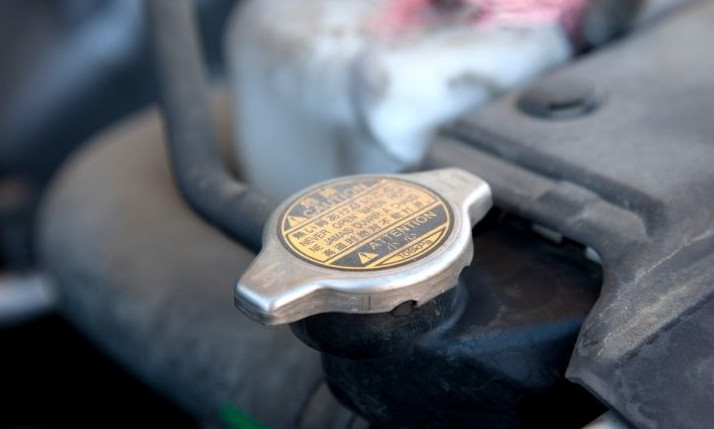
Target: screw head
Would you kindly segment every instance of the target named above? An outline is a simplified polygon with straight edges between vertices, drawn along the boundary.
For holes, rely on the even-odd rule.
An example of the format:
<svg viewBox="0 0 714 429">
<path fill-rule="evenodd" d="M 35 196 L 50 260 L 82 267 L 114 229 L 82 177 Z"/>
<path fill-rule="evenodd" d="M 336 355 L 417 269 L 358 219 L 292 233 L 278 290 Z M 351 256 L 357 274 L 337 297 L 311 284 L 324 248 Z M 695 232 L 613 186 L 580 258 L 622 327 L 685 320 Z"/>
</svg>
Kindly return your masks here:
<svg viewBox="0 0 714 429">
<path fill-rule="evenodd" d="M 600 92 L 594 83 L 586 79 L 557 77 L 547 79 L 535 84 L 524 92 L 518 100 L 518 107 L 525 113 L 535 117 L 546 119 L 570 119 L 584 116 L 592 112 L 601 104 L 602 98 Z"/>
</svg>

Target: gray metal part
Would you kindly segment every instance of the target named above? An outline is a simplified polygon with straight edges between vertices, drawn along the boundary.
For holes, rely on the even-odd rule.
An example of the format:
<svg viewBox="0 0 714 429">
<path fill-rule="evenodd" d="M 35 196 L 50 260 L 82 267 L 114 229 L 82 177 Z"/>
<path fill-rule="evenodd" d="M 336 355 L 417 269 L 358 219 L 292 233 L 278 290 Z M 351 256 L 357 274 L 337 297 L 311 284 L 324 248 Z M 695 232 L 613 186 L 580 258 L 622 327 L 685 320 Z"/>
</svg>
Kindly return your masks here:
<svg viewBox="0 0 714 429">
<path fill-rule="evenodd" d="M 349 272 L 315 266 L 297 258 L 281 243 L 278 231 L 281 213 L 300 196 L 306 195 L 310 190 L 301 191 L 275 209 L 264 230 L 264 245 L 253 263 L 242 276 L 235 290 L 235 305 L 248 316 L 266 325 L 292 323 L 310 316 L 331 312 L 361 314 L 388 313 L 404 302 L 411 301 L 421 304 L 428 302 L 457 284 L 459 274 L 471 261 L 473 256 L 472 227 L 487 214 L 492 205 L 490 187 L 479 178 L 458 169 L 444 169 L 426 172 L 398 175 L 359 176 L 379 179 L 392 177 L 426 187 L 440 195 L 453 209 L 453 228 L 437 251 L 426 257 L 399 267 L 378 271 L 359 271 Z M 314 187 L 324 186 L 325 182 Z"/>
<path fill-rule="evenodd" d="M 607 94 L 602 106 L 591 114 L 576 119 L 548 120 L 528 116 L 517 109 L 517 95 L 505 98 L 449 127 L 427 163 L 427 167 L 458 166 L 480 175 L 492 185 L 495 203 L 594 248 L 602 258 L 606 279 L 601 297 L 583 327 L 567 373 L 569 378 L 584 385 L 638 428 L 696 428 L 709 426 L 714 417 L 711 401 L 714 352 L 714 310 L 711 303 L 714 278 L 714 125 L 714 56 L 708 43 L 714 35 L 714 2 L 706 1 L 693 4 L 670 19 L 632 35 L 626 40 L 591 55 L 547 77 L 552 80 L 571 76 L 590 79 Z M 453 140 L 467 141 L 472 148 L 466 148 Z"/>
<path fill-rule="evenodd" d="M 342 428 L 351 414 L 332 400 L 314 396 L 323 374 L 318 354 L 296 340 L 287 328 L 264 328 L 242 316 L 232 305 L 232 286 L 255 255 L 230 241 L 192 213 L 176 192 L 166 162 L 158 113 L 154 109 L 105 133 L 66 166 L 50 192 L 42 213 L 40 237 L 43 260 L 58 284 L 62 313 L 80 330 L 118 362 L 202 420 L 221 428 L 221 408 L 230 404 L 270 428 L 299 427 L 299 419 L 309 419 L 312 428 Z M 222 99 L 219 128 L 222 142 L 228 142 L 227 110 Z M 318 413 L 310 416 L 302 415 L 306 408 Z"/>
<path fill-rule="evenodd" d="M 10 326 L 20 325 L 51 312 L 55 305 L 55 298 L 54 287 L 45 277 L 37 273 L 30 273 L 23 275 L 11 275 L 0 273 L 0 329 Z"/>
<path fill-rule="evenodd" d="M 611 411 L 604 414 L 583 428 L 584 429 L 632 429 L 629 425 L 622 421 L 620 417 L 615 414 L 615 413 Z"/>
</svg>

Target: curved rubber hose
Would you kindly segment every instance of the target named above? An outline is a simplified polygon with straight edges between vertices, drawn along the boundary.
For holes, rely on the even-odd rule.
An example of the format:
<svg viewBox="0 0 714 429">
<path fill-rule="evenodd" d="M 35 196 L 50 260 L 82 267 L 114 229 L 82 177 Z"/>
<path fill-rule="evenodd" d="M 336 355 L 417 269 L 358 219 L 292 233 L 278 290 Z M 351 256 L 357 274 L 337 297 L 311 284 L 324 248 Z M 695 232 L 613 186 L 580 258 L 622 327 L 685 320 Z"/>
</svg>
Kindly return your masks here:
<svg viewBox="0 0 714 429">
<path fill-rule="evenodd" d="M 230 175 L 221 159 L 208 105 L 204 79 L 204 73 L 190 1 L 182 0 L 151 0 L 146 3 L 149 13 L 153 47 L 156 60 L 159 84 L 160 104 L 168 138 L 168 148 L 173 176 L 183 196 L 194 211 L 230 237 L 255 250 L 260 250 L 263 226 L 275 205 L 270 199 L 240 182 Z"/>
</svg>

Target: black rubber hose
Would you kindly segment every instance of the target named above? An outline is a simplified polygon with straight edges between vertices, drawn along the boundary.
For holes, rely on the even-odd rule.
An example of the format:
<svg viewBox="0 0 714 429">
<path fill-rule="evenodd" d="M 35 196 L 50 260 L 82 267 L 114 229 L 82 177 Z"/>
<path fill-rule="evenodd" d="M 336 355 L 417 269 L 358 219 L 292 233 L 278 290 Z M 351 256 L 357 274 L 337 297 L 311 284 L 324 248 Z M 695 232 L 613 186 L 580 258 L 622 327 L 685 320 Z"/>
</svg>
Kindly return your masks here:
<svg viewBox="0 0 714 429">
<path fill-rule="evenodd" d="M 159 101 L 167 134 L 168 148 L 173 177 L 183 196 L 193 210 L 228 236 L 256 251 L 260 249 L 263 227 L 275 204 L 269 198 L 240 182 L 230 174 L 221 160 L 214 128 L 212 123 L 204 77 L 204 71 L 191 2 L 187 0 L 148 0 L 147 4 L 159 84 Z"/>
</svg>

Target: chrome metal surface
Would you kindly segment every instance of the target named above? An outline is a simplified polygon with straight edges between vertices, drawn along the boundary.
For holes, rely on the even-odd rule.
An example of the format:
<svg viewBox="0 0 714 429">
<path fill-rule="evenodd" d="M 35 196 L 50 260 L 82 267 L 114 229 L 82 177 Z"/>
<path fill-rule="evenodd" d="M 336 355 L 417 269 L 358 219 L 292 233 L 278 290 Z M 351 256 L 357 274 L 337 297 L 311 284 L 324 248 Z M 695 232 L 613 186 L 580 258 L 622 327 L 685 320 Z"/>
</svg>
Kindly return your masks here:
<svg viewBox="0 0 714 429">
<path fill-rule="evenodd" d="M 395 267 L 379 270 L 348 271 L 317 265 L 300 258 L 290 251 L 279 237 L 278 228 L 281 215 L 294 201 L 325 184 L 317 185 L 295 195 L 282 204 L 272 215 L 265 229 L 263 249 L 235 287 L 235 305 L 250 317 L 266 325 L 290 323 L 312 315 L 328 312 L 359 313 L 378 313 L 390 311 L 405 301 L 414 301 L 418 306 L 455 287 L 460 272 L 471 260 L 474 254 L 470 228 L 485 215 L 492 205 L 490 186 L 479 178 L 462 170 L 450 168 L 421 173 L 402 175 L 354 176 L 371 179 L 391 178 L 423 186 L 441 196 L 453 211 L 452 227 L 436 249 L 423 257 Z"/>
<path fill-rule="evenodd" d="M 56 294 L 53 283 L 44 274 L 38 273 L 17 274 L 9 273 L 0 273 L 0 327 L 16 325 L 46 314 L 54 309 L 56 302 Z"/>
</svg>

